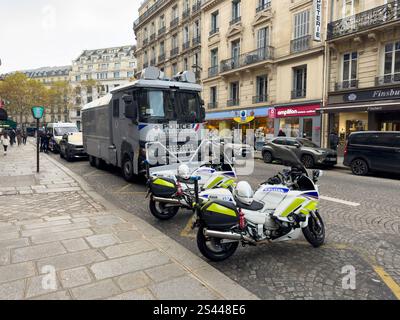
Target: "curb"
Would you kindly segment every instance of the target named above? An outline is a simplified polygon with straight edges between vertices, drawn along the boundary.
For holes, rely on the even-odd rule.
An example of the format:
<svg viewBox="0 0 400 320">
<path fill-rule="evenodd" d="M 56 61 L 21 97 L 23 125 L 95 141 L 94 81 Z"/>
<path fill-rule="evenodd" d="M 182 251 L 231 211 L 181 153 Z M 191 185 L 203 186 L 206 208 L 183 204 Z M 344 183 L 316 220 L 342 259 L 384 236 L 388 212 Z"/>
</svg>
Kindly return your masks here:
<svg viewBox="0 0 400 320">
<path fill-rule="evenodd" d="M 60 163 L 44 153 L 44 155 L 47 159 L 65 173 L 77 182 L 83 191 L 91 197 L 94 201 L 99 203 L 108 211 L 113 211 L 114 214 L 120 216 L 126 220 L 135 224 L 146 239 L 151 242 L 154 246 L 192 275 L 196 279 L 209 289 L 224 299 L 229 300 L 260 300 L 257 296 L 238 284 L 221 272 L 171 238 L 166 235 L 140 218 L 117 207 L 99 194 L 82 178 Z"/>
</svg>

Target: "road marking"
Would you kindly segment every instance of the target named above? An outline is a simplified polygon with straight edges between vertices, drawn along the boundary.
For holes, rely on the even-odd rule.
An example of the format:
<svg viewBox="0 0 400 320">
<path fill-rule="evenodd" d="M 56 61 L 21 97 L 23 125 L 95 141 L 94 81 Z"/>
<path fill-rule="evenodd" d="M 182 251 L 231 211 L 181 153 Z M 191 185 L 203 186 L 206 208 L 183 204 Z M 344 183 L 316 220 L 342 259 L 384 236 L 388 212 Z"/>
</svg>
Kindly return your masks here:
<svg viewBox="0 0 400 320">
<path fill-rule="evenodd" d="M 374 270 L 380 277 L 384 282 L 391 290 L 398 300 L 400 300 L 400 287 L 389 274 L 388 275 L 382 267 L 374 266 L 373 265 Z"/>
<path fill-rule="evenodd" d="M 126 185 L 120 189 L 112 193 L 124 193 L 122 192 L 126 190 L 133 185 L 130 184 L 128 184 Z"/>
<path fill-rule="evenodd" d="M 187 224 L 183 230 L 182 231 L 180 235 L 183 237 L 190 238 L 196 238 L 196 236 L 193 232 L 192 228 L 194 215 L 192 215 Z"/>
<path fill-rule="evenodd" d="M 99 174 L 99 170 L 94 170 L 92 171 L 87 174 L 83 175 L 83 177 L 95 176 L 96 173 L 96 176 L 98 172 Z"/>
<path fill-rule="evenodd" d="M 330 197 L 324 196 L 320 196 L 320 199 L 332 202 L 334 202 L 347 205 L 349 206 L 356 207 L 360 206 L 360 203 L 357 203 L 344 200 Z"/>
</svg>

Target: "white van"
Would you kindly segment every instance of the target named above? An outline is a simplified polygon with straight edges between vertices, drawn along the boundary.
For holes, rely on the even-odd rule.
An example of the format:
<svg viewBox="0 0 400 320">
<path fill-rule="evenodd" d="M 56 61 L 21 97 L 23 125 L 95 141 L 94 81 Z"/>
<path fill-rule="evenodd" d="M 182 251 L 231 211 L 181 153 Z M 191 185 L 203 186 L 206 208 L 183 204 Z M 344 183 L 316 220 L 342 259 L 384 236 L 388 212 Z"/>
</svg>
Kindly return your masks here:
<svg viewBox="0 0 400 320">
<path fill-rule="evenodd" d="M 60 151 L 60 142 L 65 134 L 67 134 L 79 132 L 77 125 L 74 123 L 65 123 L 59 122 L 57 123 L 49 123 L 46 128 L 47 132 L 49 132 L 52 136 L 52 137 L 49 143 L 49 148 L 52 152 L 57 153 Z"/>
</svg>

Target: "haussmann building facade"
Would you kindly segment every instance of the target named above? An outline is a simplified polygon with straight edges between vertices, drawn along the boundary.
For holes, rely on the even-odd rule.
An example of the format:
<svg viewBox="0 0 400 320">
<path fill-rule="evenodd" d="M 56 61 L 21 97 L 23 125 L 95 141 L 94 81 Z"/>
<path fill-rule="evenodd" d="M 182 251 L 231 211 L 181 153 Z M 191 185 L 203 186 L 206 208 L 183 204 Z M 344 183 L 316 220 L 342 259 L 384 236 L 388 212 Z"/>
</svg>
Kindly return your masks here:
<svg viewBox="0 0 400 320">
<path fill-rule="evenodd" d="M 286 0 L 210 0 L 202 4 L 202 80 L 204 88 L 203 96 L 206 103 L 208 127 L 212 129 L 255 129 L 258 145 L 262 145 L 265 139 L 277 136 L 281 129 L 288 137 L 306 137 L 321 145 L 321 109 L 324 96 L 324 61 L 326 26 L 325 1 L 300 0 L 296 1 Z"/>
<path fill-rule="evenodd" d="M 346 139 L 352 132 L 368 130 L 387 131 L 400 131 L 400 1 L 370 0 L 361 1 L 353 0 L 343 0 L 341 1 L 333 1 L 334 5 L 331 9 L 332 22 L 328 24 L 328 40 L 327 38 L 329 72 L 328 97 L 326 105 L 323 109 L 324 117 L 324 136 L 329 146 L 329 134 L 334 131 L 339 135 L 341 146 L 338 151 L 343 151 Z"/>
</svg>

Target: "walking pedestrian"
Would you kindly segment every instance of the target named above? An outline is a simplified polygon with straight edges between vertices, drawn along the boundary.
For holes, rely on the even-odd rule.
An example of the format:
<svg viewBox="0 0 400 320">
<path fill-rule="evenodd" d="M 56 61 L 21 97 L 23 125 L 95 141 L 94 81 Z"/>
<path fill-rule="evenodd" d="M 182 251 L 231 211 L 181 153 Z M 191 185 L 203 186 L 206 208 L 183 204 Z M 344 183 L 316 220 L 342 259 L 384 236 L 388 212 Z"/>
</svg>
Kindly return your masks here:
<svg viewBox="0 0 400 320">
<path fill-rule="evenodd" d="M 338 148 L 339 141 L 339 137 L 335 131 L 332 131 L 330 135 L 329 134 L 329 138 L 330 148 L 336 151 Z"/>
<path fill-rule="evenodd" d="M 27 139 L 27 133 L 25 129 L 22 134 L 22 142 L 25 146 L 26 145 Z"/>
<path fill-rule="evenodd" d="M 9 135 L 9 141 L 11 146 L 13 146 L 15 143 L 16 133 L 14 129 L 11 129 Z"/>
<path fill-rule="evenodd" d="M 17 141 L 17 145 L 20 146 L 22 142 L 22 134 L 20 130 L 18 130 L 16 135 Z"/>
<path fill-rule="evenodd" d="M 4 152 L 4 156 L 8 155 L 7 154 L 7 151 L 8 147 L 10 144 L 10 139 L 6 131 L 4 131 L 4 132 L 1 136 L 0 134 L 0 139 L 1 143 L 3 146 Z"/>
<path fill-rule="evenodd" d="M 278 132 L 278 137 L 286 137 L 286 135 L 284 131 L 282 130 L 284 129 L 280 129 L 279 134 Z"/>
</svg>

